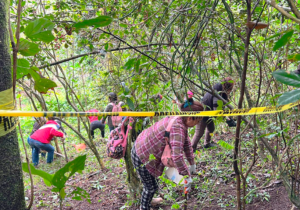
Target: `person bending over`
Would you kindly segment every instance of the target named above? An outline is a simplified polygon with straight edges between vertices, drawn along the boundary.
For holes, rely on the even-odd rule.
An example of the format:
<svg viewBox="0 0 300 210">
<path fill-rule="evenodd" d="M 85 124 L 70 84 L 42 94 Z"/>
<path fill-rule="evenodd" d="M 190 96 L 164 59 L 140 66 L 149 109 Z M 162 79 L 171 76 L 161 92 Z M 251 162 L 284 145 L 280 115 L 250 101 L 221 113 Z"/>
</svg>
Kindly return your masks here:
<svg viewBox="0 0 300 210">
<path fill-rule="evenodd" d="M 90 123 L 90 132 L 93 139 L 94 139 L 94 132 L 96 129 L 100 129 L 102 138 L 106 137 L 105 136 L 105 124 L 102 124 L 101 120 L 99 121 L 97 116 L 90 116 L 89 118 L 88 116 Z M 100 112 L 96 109 L 92 109 L 88 111 L 86 112 Z"/>
<path fill-rule="evenodd" d="M 164 138 L 167 127 L 170 121 L 174 117 L 166 117 L 156 123 L 142 132 L 137 138 L 131 151 L 132 162 L 143 184 L 143 188 L 140 209 L 145 210 L 150 209 L 150 204 L 155 193 L 158 190 L 157 177 L 163 174 L 164 166 L 161 160 L 166 143 Z M 191 173 L 195 173 L 196 169 L 193 151 L 188 134 L 188 127 L 194 127 L 202 118 L 200 117 L 177 117 L 170 130 L 169 140 L 171 147 L 172 159 L 177 169 L 181 175 L 190 177 L 186 178 L 187 183 L 186 186 L 190 188 L 192 179 L 190 178 Z M 181 108 L 182 111 L 203 111 L 203 107 L 201 103 L 196 101 L 193 101 L 186 106 L 182 103 Z M 183 152 L 191 166 L 188 169 L 183 157 Z M 150 154 L 154 154 L 155 160 L 148 161 Z"/>
<path fill-rule="evenodd" d="M 205 130 L 207 131 L 205 133 L 204 148 L 208 148 L 216 146 L 216 144 L 212 143 L 211 142 L 211 134 L 214 132 L 215 128 L 214 123 L 211 117 L 204 117 L 200 122 L 200 123 L 196 125 L 195 133 L 192 140 L 192 145 L 194 152 L 196 151 L 198 142 L 203 135 Z M 214 84 L 213 89 L 219 93 L 224 99 L 228 101 L 230 92 L 232 91 L 234 85 L 234 81 L 229 77 L 227 77 L 220 83 Z M 215 110 L 218 106 L 217 102 L 219 99 L 210 93 L 206 93 L 203 98 L 202 101 L 205 106 L 206 110 Z M 232 126 L 234 122 L 232 119 L 227 117 L 226 119 L 229 126 Z"/>
<path fill-rule="evenodd" d="M 54 148 L 50 143 L 54 136 L 61 137 L 63 142 L 65 138 L 65 134 L 57 130 L 61 128 L 61 126 L 54 119 L 49 117 L 48 119 L 49 119 L 47 123 L 34 132 L 29 138 L 28 136 L 28 142 L 29 144 L 32 148 L 32 161 L 35 167 L 38 166 L 39 162 L 39 156 L 40 150 L 44 150 L 48 152 L 47 159 L 47 163 L 52 163 L 53 161 L 54 152 Z"/>
<path fill-rule="evenodd" d="M 118 102 L 118 100 L 117 96 L 114 92 L 110 92 L 112 93 L 109 93 L 109 103 L 106 107 L 104 112 L 118 112 L 122 111 L 122 106 L 126 105 L 122 101 Z M 108 124 L 109 128 L 111 132 L 118 124 L 122 122 L 122 117 L 118 116 L 108 116 Z M 101 122 L 103 123 L 101 124 L 105 124 L 106 117 L 103 117 Z"/>
</svg>

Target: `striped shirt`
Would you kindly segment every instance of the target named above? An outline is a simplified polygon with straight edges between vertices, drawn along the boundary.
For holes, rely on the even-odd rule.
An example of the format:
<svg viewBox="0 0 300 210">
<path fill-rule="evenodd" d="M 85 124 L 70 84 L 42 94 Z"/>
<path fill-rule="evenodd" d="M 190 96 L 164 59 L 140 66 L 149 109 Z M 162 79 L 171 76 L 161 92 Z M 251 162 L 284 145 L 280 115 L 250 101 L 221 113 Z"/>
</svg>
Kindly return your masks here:
<svg viewBox="0 0 300 210">
<path fill-rule="evenodd" d="M 146 167 L 151 174 L 156 177 L 160 176 L 163 172 L 164 168 L 165 167 L 161 161 L 161 159 L 166 143 L 164 139 L 165 132 L 171 117 L 166 117 L 142 132 L 138 137 L 135 143 L 136 152 L 138 156 L 145 165 L 146 163 Z M 183 156 L 183 151 L 187 159 L 190 164 L 191 165 L 195 164 L 193 151 L 190 140 L 188 134 L 188 130 L 181 117 L 178 117 L 174 122 L 171 128 L 169 141 L 170 141 L 172 152 L 172 158 L 174 162 L 175 166 L 181 175 L 191 175 L 185 162 Z M 156 159 L 149 161 L 149 158 L 152 153 Z"/>
</svg>

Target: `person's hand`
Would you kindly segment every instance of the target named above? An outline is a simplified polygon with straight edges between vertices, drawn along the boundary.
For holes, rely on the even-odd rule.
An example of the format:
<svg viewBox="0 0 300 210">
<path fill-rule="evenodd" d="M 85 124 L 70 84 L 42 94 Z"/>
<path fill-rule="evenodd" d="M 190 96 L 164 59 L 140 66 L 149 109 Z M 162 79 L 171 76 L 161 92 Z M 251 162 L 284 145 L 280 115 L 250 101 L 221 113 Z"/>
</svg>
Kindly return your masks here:
<svg viewBox="0 0 300 210">
<path fill-rule="evenodd" d="M 193 181 L 192 181 L 191 177 L 186 178 L 184 179 L 184 183 L 185 191 L 188 192 L 191 190 L 191 185 Z"/>
<path fill-rule="evenodd" d="M 189 170 L 191 175 L 194 174 L 196 174 L 196 165 L 194 164 L 195 165 L 190 165 Z"/>
</svg>

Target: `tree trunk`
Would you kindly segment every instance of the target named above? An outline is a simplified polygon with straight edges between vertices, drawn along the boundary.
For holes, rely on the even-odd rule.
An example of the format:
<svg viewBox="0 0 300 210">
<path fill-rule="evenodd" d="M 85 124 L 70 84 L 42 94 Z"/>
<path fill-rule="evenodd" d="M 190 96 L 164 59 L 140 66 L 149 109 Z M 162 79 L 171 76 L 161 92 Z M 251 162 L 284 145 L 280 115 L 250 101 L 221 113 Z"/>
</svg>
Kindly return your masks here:
<svg viewBox="0 0 300 210">
<path fill-rule="evenodd" d="M 131 160 L 131 156 L 132 142 L 133 137 L 132 133 L 132 129 L 130 129 L 128 133 L 128 138 L 126 151 L 124 159 L 125 159 L 126 168 L 127 174 L 127 180 L 126 178 L 127 183 L 130 193 L 132 196 L 132 198 L 136 199 L 136 197 L 140 195 L 142 189 L 140 183 L 140 181 L 137 174 L 134 169 L 134 167 Z M 134 123 L 129 122 L 128 128 L 129 130 L 129 126 L 134 127 Z"/>
<path fill-rule="evenodd" d="M 16 125 L 14 118 L 0 117 L 0 188 L 0 208 L 7 210 L 21 210 L 25 209 L 24 189 L 22 171 L 17 135 L 15 127 Z M 7 109 L 13 107 L 13 103 L 7 106 L 3 105 L 10 102 L 13 100 L 12 81 L 11 60 L 10 56 L 9 43 L 8 18 L 10 0 L 1 0 L 0 3 L 0 76 L 0 109 Z"/>
<path fill-rule="evenodd" d="M 58 140 L 55 136 L 54 138 L 55 146 L 58 153 L 62 154 L 62 153 L 59 146 L 58 141 Z M 59 157 L 57 154 L 56 157 Z"/>
</svg>

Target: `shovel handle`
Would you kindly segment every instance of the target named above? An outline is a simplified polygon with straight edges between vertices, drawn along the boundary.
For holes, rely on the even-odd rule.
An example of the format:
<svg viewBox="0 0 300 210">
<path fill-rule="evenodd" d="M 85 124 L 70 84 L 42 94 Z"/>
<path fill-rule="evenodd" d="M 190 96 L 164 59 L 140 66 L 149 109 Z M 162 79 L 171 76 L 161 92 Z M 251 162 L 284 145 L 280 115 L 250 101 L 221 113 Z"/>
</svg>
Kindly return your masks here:
<svg viewBox="0 0 300 210">
<path fill-rule="evenodd" d="M 184 206 L 184 210 L 187 210 L 187 198 L 188 192 L 187 187 L 184 187 L 185 201 Z M 184 180 L 184 183 L 187 184 L 187 182 L 188 181 Z"/>
</svg>

